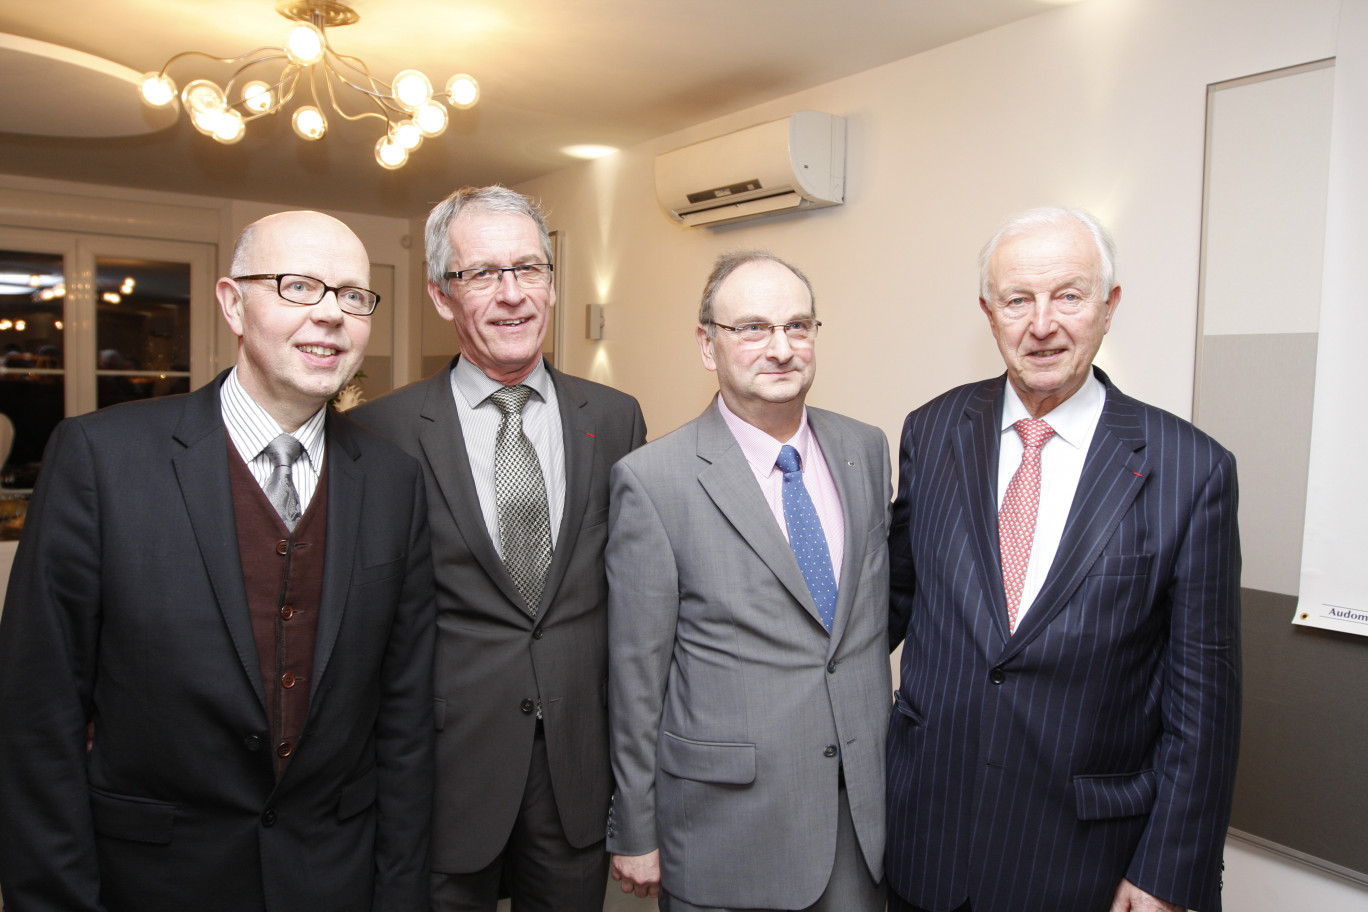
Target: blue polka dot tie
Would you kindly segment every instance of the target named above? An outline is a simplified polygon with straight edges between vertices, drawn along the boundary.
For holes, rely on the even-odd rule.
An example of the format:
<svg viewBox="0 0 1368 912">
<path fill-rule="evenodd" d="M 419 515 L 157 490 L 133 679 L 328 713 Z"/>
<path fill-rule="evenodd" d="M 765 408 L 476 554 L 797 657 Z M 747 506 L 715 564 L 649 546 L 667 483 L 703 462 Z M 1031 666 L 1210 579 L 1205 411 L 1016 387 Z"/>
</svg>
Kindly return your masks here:
<svg viewBox="0 0 1368 912">
<path fill-rule="evenodd" d="M 775 464 L 783 473 L 782 497 L 785 520 L 790 543 L 805 581 L 816 605 L 822 622 L 828 632 L 832 630 L 838 591 L 827 541 L 818 514 L 804 483 L 799 454 L 793 446 L 784 445 Z"/>
</svg>

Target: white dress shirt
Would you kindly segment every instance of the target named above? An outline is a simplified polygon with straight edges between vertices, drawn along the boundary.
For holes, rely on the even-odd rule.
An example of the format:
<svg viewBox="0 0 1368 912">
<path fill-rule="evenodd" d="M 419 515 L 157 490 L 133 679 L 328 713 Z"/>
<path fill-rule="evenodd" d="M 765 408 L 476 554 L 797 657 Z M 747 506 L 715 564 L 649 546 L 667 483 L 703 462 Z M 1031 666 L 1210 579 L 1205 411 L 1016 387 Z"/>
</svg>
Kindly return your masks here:
<svg viewBox="0 0 1368 912">
<path fill-rule="evenodd" d="M 1055 432 L 1041 449 L 1041 484 L 1035 532 L 1018 611 L 1018 620 L 1025 615 L 1043 586 L 1059 546 L 1081 475 L 1088 450 L 1105 403 L 1105 387 L 1090 371 L 1089 378 L 1078 391 L 1043 417 Z M 1011 479 L 1020 465 L 1024 449 L 1020 436 L 1013 426 L 1017 420 L 1032 417 L 1008 380 L 1003 410 L 998 471 L 997 502 L 999 512 Z"/>
<path fill-rule="evenodd" d="M 273 417 L 248 394 L 237 377 L 235 366 L 220 388 L 221 412 L 228 435 L 258 483 L 264 488 L 274 469 L 273 460 L 264 450 L 267 445 L 283 432 Z M 301 513 L 306 511 L 317 486 L 325 452 L 325 405 L 291 434 L 303 445 L 304 451 L 292 466 L 292 480 L 298 495 Z"/>
<path fill-rule="evenodd" d="M 494 469 L 497 435 L 503 414 L 488 397 L 502 386 L 465 358 L 459 358 L 450 373 L 453 394 L 465 444 L 468 461 L 475 484 L 483 517 L 491 540 L 502 557 L 498 520 Z M 537 455 L 547 492 L 552 547 L 556 545 L 564 509 L 565 479 L 564 441 L 558 400 L 554 384 L 544 362 L 539 361 L 535 369 L 521 384 L 532 388 L 532 393 L 522 411 L 522 426 Z"/>
</svg>

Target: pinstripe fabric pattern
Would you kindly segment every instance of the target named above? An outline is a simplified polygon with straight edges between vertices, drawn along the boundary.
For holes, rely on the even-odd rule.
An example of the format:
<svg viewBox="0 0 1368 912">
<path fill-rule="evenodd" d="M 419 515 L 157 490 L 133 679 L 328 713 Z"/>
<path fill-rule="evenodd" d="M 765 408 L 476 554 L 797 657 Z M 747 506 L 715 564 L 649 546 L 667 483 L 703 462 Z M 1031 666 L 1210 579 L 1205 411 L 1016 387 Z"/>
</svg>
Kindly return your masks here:
<svg viewBox="0 0 1368 912">
<path fill-rule="evenodd" d="M 227 433 L 258 483 L 264 488 L 275 466 L 264 449 L 282 430 L 269 413 L 251 398 L 239 381 L 234 366 L 221 385 L 221 411 Z M 291 471 L 298 496 L 301 510 L 306 512 L 318 483 L 326 446 L 324 431 L 326 408 L 321 409 L 291 434 L 304 446 L 306 458 L 297 459 Z"/>
<path fill-rule="evenodd" d="M 1219 910 L 1219 874 L 1237 753 L 1240 703 L 1238 621 L 1239 556 L 1235 469 L 1232 455 L 1185 421 L 1120 394 L 1098 370 L 1109 391 L 1055 560 L 1035 604 L 1010 637 L 997 553 L 996 484 L 1003 378 L 957 388 L 909 414 L 902 436 L 899 486 L 890 538 L 892 643 L 905 637 L 900 686 L 889 734 L 888 874 L 892 888 L 916 905 L 943 911 L 971 899 L 974 910 L 1104 910 L 1123 876 L 1160 898 L 1194 909 Z"/>
</svg>

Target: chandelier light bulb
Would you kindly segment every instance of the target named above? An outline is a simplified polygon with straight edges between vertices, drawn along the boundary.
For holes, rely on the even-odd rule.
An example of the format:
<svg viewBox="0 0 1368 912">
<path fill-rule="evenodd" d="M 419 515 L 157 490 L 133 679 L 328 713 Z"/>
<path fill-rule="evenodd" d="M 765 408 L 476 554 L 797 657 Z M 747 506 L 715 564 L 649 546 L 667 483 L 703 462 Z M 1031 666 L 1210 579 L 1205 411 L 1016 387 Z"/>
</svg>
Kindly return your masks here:
<svg viewBox="0 0 1368 912">
<path fill-rule="evenodd" d="M 405 150 L 410 152 L 416 149 L 422 142 L 423 134 L 414 120 L 405 120 L 394 125 L 390 131 L 390 137 Z"/>
<path fill-rule="evenodd" d="M 195 129 L 205 135 L 214 136 L 216 132 L 218 111 L 211 110 L 204 111 L 190 111 L 191 122 Z"/>
<path fill-rule="evenodd" d="M 425 137 L 432 137 L 437 136 L 444 132 L 448 124 L 448 115 L 445 108 L 435 101 L 430 101 L 415 109 L 413 120 L 419 129 Z"/>
<path fill-rule="evenodd" d="M 479 87 L 477 82 L 473 77 L 466 74 L 456 74 L 447 82 L 446 91 L 450 104 L 459 109 L 468 109 L 476 103 L 479 97 Z"/>
<path fill-rule="evenodd" d="M 322 113 L 316 106 L 306 105 L 297 109 L 292 118 L 292 127 L 301 138 L 308 140 L 315 140 L 320 139 L 325 135 L 327 128 L 327 123 Z"/>
<path fill-rule="evenodd" d="M 264 113 L 272 108 L 274 101 L 274 97 L 270 87 L 266 82 L 259 80 L 254 80 L 245 84 L 242 90 L 242 101 L 245 107 L 250 111 L 257 114 Z"/>
<path fill-rule="evenodd" d="M 206 79 L 197 79 L 187 84 L 181 94 L 182 104 L 192 115 L 209 113 L 225 109 L 227 105 L 223 90 L 215 83 Z"/>
<path fill-rule="evenodd" d="M 212 128 L 212 136 L 222 144 L 234 144 L 241 140 L 245 133 L 245 125 L 242 115 L 235 110 L 230 108 L 215 113 Z"/>
<path fill-rule="evenodd" d="M 394 170 L 403 166 L 408 158 L 408 151 L 394 141 L 387 135 L 378 141 L 375 148 L 375 156 L 378 163 L 387 170 Z"/>
<path fill-rule="evenodd" d="M 312 23 L 301 23 L 293 29 L 288 37 L 285 50 L 291 63 L 302 66 L 308 66 L 318 63 L 323 58 L 326 45 L 322 30 Z"/>
<path fill-rule="evenodd" d="M 431 100 L 432 92 L 431 83 L 423 73 L 413 69 L 408 69 L 397 74 L 392 84 L 393 97 L 398 104 L 406 110 L 412 111 Z"/>
<path fill-rule="evenodd" d="M 161 107 L 171 103 L 176 96 L 177 92 L 175 82 L 164 74 L 153 72 L 145 73 L 141 85 L 141 96 L 147 104 L 157 107 Z"/>
</svg>

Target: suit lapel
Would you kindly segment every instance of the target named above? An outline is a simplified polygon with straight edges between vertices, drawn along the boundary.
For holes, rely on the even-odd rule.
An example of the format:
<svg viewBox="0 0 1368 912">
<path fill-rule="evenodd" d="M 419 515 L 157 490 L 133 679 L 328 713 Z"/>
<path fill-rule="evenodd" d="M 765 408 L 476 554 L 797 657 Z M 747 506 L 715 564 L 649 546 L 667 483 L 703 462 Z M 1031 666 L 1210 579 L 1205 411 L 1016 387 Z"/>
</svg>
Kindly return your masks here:
<svg viewBox="0 0 1368 912">
<path fill-rule="evenodd" d="M 956 464 L 963 473 L 961 490 L 964 496 L 964 509 L 983 588 L 992 598 L 992 626 L 1003 641 L 1009 637 L 1006 598 L 1002 579 L 998 525 L 996 489 L 1004 381 L 1001 377 L 984 385 L 976 396 L 966 405 L 962 420 L 955 430 Z M 984 630 L 981 625 L 975 624 L 975 630 Z"/>
<path fill-rule="evenodd" d="M 1093 566 L 1110 537 L 1142 489 L 1150 469 L 1140 415 L 1134 401 L 1117 391 L 1100 370 L 1096 372 L 1107 387 L 1106 402 L 1094 434 L 1056 555 L 1045 582 L 1003 657 L 1013 654 L 1038 635 L 1063 610 Z"/>
<path fill-rule="evenodd" d="M 420 413 L 423 423 L 419 432 L 419 440 L 438 487 L 457 528 L 471 553 L 483 568 L 487 577 L 497 585 L 513 605 L 522 606 L 522 601 L 490 537 L 481 508 L 478 494 L 468 460 L 466 447 L 451 388 L 450 369 L 455 363 L 454 358 L 447 370 L 440 371 L 426 381 L 426 393 Z"/>
<path fill-rule="evenodd" d="M 549 608 L 568 568 L 588 503 L 596 442 L 595 429 L 589 419 L 588 401 L 579 382 L 547 365 L 556 390 L 561 422 L 565 468 L 565 489 L 561 524 L 538 611 L 539 616 Z"/>
<path fill-rule="evenodd" d="M 714 403 L 708 406 L 698 423 L 698 455 L 706 464 L 699 472 L 699 482 L 720 511 L 783 585 L 813 618 L 821 625 L 820 615 L 803 578 L 792 550 L 780 529 L 743 453 Z"/>
<path fill-rule="evenodd" d="M 355 463 L 361 454 L 353 436 L 353 427 L 347 419 L 330 409 L 326 419 L 328 475 L 327 496 L 327 533 L 318 625 L 315 643 L 313 680 L 322 681 L 336 643 L 346 608 L 352 573 L 356 563 L 358 540 L 363 528 L 364 474 Z M 310 689 L 311 708 L 320 688 L 314 687 Z"/>
<path fill-rule="evenodd" d="M 844 532 L 844 555 L 838 587 L 838 598 L 831 634 L 832 650 L 839 641 L 850 615 L 859 585 L 862 563 L 859 558 L 867 553 L 868 527 L 867 518 L 874 515 L 869 499 L 870 492 L 879 490 L 879 485 L 871 479 L 867 453 L 847 452 L 847 439 L 838 433 L 827 413 L 809 407 L 808 419 L 831 474 L 840 499 Z"/>
<path fill-rule="evenodd" d="M 247 678 L 264 710 L 265 702 L 260 676 L 260 669 L 243 580 L 231 488 L 228 476 L 228 438 L 222 419 L 219 389 L 227 374 L 226 370 L 214 380 L 187 398 L 182 418 L 173 432 L 173 438 L 185 448 L 171 459 L 196 541 L 219 608 Z"/>
</svg>

